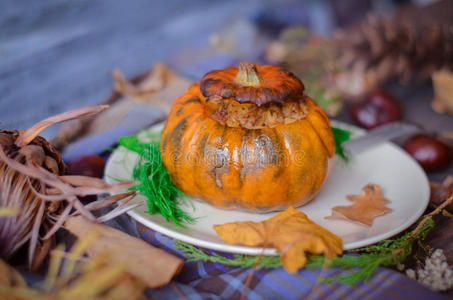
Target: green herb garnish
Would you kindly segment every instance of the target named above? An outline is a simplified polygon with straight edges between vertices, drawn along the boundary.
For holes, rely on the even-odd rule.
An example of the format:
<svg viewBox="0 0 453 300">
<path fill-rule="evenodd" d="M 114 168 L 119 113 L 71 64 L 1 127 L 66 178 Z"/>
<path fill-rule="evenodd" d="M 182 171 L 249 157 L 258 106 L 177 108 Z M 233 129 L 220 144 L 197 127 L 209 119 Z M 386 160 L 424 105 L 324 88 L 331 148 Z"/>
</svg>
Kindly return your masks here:
<svg viewBox="0 0 453 300">
<path fill-rule="evenodd" d="M 352 134 L 351 132 L 337 127 L 331 127 L 334 137 L 336 149 L 335 147 L 335 153 L 344 160 L 347 162 L 348 158 L 344 151 L 342 147 L 342 144 L 350 139 Z"/>
<path fill-rule="evenodd" d="M 408 232 L 398 238 L 386 240 L 372 246 L 358 249 L 351 251 L 361 253 L 360 255 L 346 255 L 332 260 L 328 263 L 330 267 L 336 267 L 347 270 L 354 268 L 361 268 L 358 270 L 353 270 L 346 276 L 339 276 L 329 279 L 322 279 L 328 283 L 336 281 L 350 285 L 354 285 L 363 280 L 368 281 L 379 267 L 394 267 L 405 261 L 408 256 L 412 253 L 413 247 L 416 241 L 422 242 L 430 231 L 434 228 L 434 221 L 430 218 L 415 234 Z M 324 263 L 323 257 L 312 257 L 310 262 L 306 268 L 321 268 Z"/>
<path fill-rule="evenodd" d="M 147 198 L 148 210 L 149 214 L 158 214 L 164 217 L 167 221 L 172 220 L 177 226 L 183 226 L 182 222 L 193 223 L 195 219 L 179 208 L 180 202 L 185 200 L 183 193 L 176 188 L 171 180 L 170 176 L 163 164 L 160 151 L 160 138 L 146 143 L 141 143 L 137 135 L 121 137 L 118 144 L 124 147 L 139 154 L 140 156 L 139 160 L 133 171 L 133 179 L 139 183 L 130 189 L 138 191 Z"/>
<path fill-rule="evenodd" d="M 243 255 L 236 254 L 232 259 L 227 258 L 215 252 L 209 254 L 198 248 L 190 244 L 181 241 L 175 240 L 174 243 L 174 248 L 182 252 L 187 259 L 187 262 L 194 262 L 199 261 L 220 263 L 225 265 L 241 267 L 246 268 L 253 268 L 260 258 L 259 264 L 255 268 L 277 268 L 283 266 L 280 260 L 280 256 L 262 256 L 261 259 L 259 256 Z"/>
</svg>

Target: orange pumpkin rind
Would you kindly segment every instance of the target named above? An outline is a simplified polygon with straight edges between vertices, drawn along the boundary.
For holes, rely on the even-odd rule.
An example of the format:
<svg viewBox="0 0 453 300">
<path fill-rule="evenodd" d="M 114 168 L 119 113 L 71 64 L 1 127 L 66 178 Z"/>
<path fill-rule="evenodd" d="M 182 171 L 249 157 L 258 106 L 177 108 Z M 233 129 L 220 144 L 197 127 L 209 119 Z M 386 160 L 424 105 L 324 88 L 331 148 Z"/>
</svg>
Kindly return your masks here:
<svg viewBox="0 0 453 300">
<path fill-rule="evenodd" d="M 237 209 L 262 213 L 285 209 L 291 205 L 296 207 L 308 203 L 319 191 L 326 178 L 333 159 L 335 145 L 328 118 L 320 108 L 307 96 L 302 93 L 303 85 L 298 86 L 300 94 L 290 93 L 292 98 L 304 99 L 304 115 L 289 122 L 281 122 L 272 127 L 248 128 L 223 124 L 214 118 L 208 104 L 207 95 L 203 93 L 203 81 L 193 84 L 185 94 L 175 101 L 162 134 L 161 151 L 163 162 L 170 175 L 175 186 L 188 196 L 201 199 L 217 207 L 228 209 Z M 213 77 L 208 73 L 204 78 L 213 78 L 217 76 L 217 90 L 221 84 L 228 86 L 237 74 L 227 67 L 225 74 L 220 71 Z M 293 82 L 291 78 L 283 77 L 272 84 L 292 86 Z M 256 66 L 257 71 L 264 70 L 280 73 L 280 68 L 269 66 Z M 240 105 L 264 109 L 272 103 L 261 106 L 251 103 L 244 103 Z M 265 75 L 261 72 L 261 84 L 270 78 L 272 74 Z M 217 94 L 230 95 L 219 90 Z"/>
</svg>

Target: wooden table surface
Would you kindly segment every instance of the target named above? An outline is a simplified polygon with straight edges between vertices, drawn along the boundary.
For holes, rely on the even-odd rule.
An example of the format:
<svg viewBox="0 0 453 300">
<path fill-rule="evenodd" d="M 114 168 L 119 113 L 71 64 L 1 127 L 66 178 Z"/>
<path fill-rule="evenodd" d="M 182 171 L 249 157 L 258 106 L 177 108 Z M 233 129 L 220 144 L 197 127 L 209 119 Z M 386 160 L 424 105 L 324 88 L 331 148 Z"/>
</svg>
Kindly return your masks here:
<svg viewBox="0 0 453 300">
<path fill-rule="evenodd" d="M 158 61 L 171 63 L 176 68 L 183 51 L 193 52 L 190 57 L 196 57 L 197 50 L 209 45 L 211 35 L 229 26 L 241 33 L 250 31 L 253 38 L 258 33 L 247 27 L 249 23 L 240 21 L 253 18 L 258 12 L 267 8 L 271 12 L 281 11 L 321 32 L 332 30 L 332 23 L 328 23 L 329 11 L 326 7 L 327 1 L 312 1 L 307 4 L 298 4 L 298 8 L 309 7 L 308 11 L 293 9 L 285 4 L 297 5 L 291 0 L 284 1 L 273 10 L 273 4 L 256 0 L 247 2 L 239 0 L 225 1 L 202 0 L 190 1 L 181 0 L 161 1 L 136 0 L 132 1 L 89 0 L 67 1 L 56 0 L 28 1 L 2 0 L 0 4 L 0 120 L 2 129 L 24 129 L 47 116 L 78 107 L 96 104 L 107 98 L 112 90 L 111 70 L 118 68 L 128 77 L 143 73 Z M 402 102 L 405 120 L 423 124 L 429 131 L 453 131 L 453 117 L 435 114 L 429 104 L 432 97 L 431 82 L 403 85 L 393 84 L 385 87 Z M 430 174 L 430 178 L 438 180 L 442 179 L 453 170 L 451 166 L 444 172 Z M 262 41 L 249 40 L 240 47 L 246 48 L 262 47 Z M 52 137 L 59 127 L 55 126 L 43 132 L 45 137 Z M 351 122 L 346 109 L 337 119 Z M 209 70 L 202 69 L 191 75 L 198 76 Z"/>
</svg>

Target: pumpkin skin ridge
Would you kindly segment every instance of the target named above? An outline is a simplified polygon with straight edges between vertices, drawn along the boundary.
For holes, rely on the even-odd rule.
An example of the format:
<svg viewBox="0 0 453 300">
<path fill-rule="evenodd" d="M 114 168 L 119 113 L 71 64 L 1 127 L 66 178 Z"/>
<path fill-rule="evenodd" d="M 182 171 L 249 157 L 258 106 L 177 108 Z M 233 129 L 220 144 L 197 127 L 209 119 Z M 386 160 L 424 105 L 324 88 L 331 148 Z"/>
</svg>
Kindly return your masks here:
<svg viewBox="0 0 453 300">
<path fill-rule="evenodd" d="M 183 162 L 183 167 L 181 171 L 185 174 L 191 174 L 196 171 L 197 171 L 197 167 L 200 163 L 199 155 L 198 154 L 194 147 L 199 139 L 202 137 L 198 129 L 200 120 L 201 119 L 192 117 L 195 120 L 187 127 L 186 132 L 182 138 L 182 144 L 184 144 L 184 149 L 187 149 L 184 153 L 182 158 Z M 185 176 L 185 180 L 187 185 L 195 186 L 200 194 L 202 188 L 200 184 L 197 180 L 197 176 Z"/>
<path fill-rule="evenodd" d="M 311 125 L 313 129 L 318 135 L 323 143 L 325 147 L 328 152 L 328 157 L 333 157 L 335 153 L 335 140 L 334 140 L 330 125 L 330 121 L 322 110 L 318 106 L 313 107 L 314 103 L 310 98 L 309 100 L 312 107 L 312 113 L 307 115 L 307 120 Z M 320 122 L 313 120 L 317 116 L 324 119 L 326 123 L 327 127 L 322 125 L 318 126 L 314 126 L 313 123 L 319 124 Z"/>
<path fill-rule="evenodd" d="M 166 157 L 168 161 L 163 161 L 166 168 L 169 173 L 171 178 L 174 183 L 178 181 L 174 178 L 178 178 L 178 173 L 179 169 L 176 165 L 172 164 L 170 160 L 175 153 L 170 149 L 179 149 L 174 143 L 175 141 L 171 139 L 173 135 L 169 134 L 166 135 L 162 134 L 161 145 L 161 154 L 162 158 Z M 194 95 L 188 94 L 186 93 L 177 100 L 181 100 L 173 106 L 169 115 L 174 114 L 179 117 L 188 107 L 186 104 L 194 98 L 198 98 L 196 94 Z M 185 120 L 186 125 L 188 120 L 184 118 L 178 118 L 178 122 L 172 127 L 172 123 L 167 119 L 164 129 L 165 129 L 173 133 L 175 129 L 181 122 Z M 189 89 L 192 93 L 197 89 L 196 85 L 192 85 Z M 183 110 L 179 115 L 178 112 L 181 108 Z M 193 113 L 188 119 L 192 119 Z M 193 121 L 188 124 L 192 125 Z M 181 143 L 181 139 L 177 142 Z M 180 187 L 175 184 L 175 186 Z M 201 100 L 199 103 L 201 104 Z M 173 165 L 173 167 L 169 166 Z"/>
<path fill-rule="evenodd" d="M 191 103 L 200 103 L 201 101 L 199 97 L 191 97 L 193 98 L 189 98 L 186 102 L 185 100 L 184 105 L 181 105 L 176 112 L 176 115 L 179 116 L 181 115 L 184 109 L 186 109 L 187 105 Z"/>
<path fill-rule="evenodd" d="M 305 182 L 307 181 L 307 176 L 310 176 L 310 172 L 307 171 L 308 167 L 300 166 L 293 161 L 291 161 L 287 167 L 285 172 L 282 176 L 287 176 L 287 186 L 293 187 L 298 185 L 299 189 L 297 190 L 288 188 L 286 197 L 293 198 L 295 193 L 299 194 L 299 199 L 294 199 L 294 206 L 299 206 L 301 202 L 311 201 L 311 190 L 310 186 L 311 182 L 300 185 L 299 183 L 300 181 Z M 296 160 L 298 154 L 293 150 L 299 148 L 304 143 L 305 137 L 305 132 L 297 136 L 286 134 L 285 132 L 290 129 L 293 123 L 289 124 L 284 124 L 287 126 L 279 126 L 277 127 L 280 134 L 284 140 L 284 144 L 288 152 L 288 157 L 293 160 Z M 297 122 L 301 124 L 295 124 L 302 128 L 301 133 L 303 130 L 306 125 L 299 121 Z M 307 154 L 306 150 L 303 150 L 304 154 L 302 163 L 305 163 Z"/>
<path fill-rule="evenodd" d="M 271 128 L 251 129 L 223 126 L 206 114 L 206 98 L 201 92 L 200 88 L 195 83 L 184 95 L 177 99 L 170 113 L 162 135 L 162 143 L 161 147 L 163 161 L 175 185 L 187 196 L 196 198 L 222 209 L 239 209 L 251 212 L 263 213 L 284 209 L 290 205 L 298 206 L 306 204 L 315 197 L 326 178 L 327 171 L 330 160 L 329 149 L 324 143 L 325 133 L 318 133 L 316 129 L 321 125 L 330 128 L 330 123 L 325 124 L 323 112 L 318 112 L 316 104 L 309 104 L 309 113 L 306 118 L 287 124 L 281 124 Z M 195 144 L 195 152 L 201 152 L 202 140 L 206 142 L 203 153 L 199 153 L 200 166 L 185 162 L 186 169 L 179 169 L 170 162 L 169 152 L 177 147 L 185 154 Z M 215 184 L 216 176 L 212 174 L 212 163 L 205 164 L 206 154 L 210 151 L 217 155 L 226 155 L 222 173 L 217 175 L 224 188 L 220 188 Z M 313 172 L 306 166 L 293 166 L 293 150 L 302 148 L 304 150 L 311 149 L 309 155 L 312 161 Z M 254 154 L 256 158 L 265 160 L 265 165 L 252 167 L 245 162 L 241 154 L 242 150 L 250 151 L 252 147 L 259 152 Z M 275 164 L 272 156 L 274 151 L 282 152 L 288 162 L 279 161 Z M 290 141 L 295 139 L 300 142 L 300 138 L 293 137 L 305 131 L 310 132 L 302 136 L 308 139 L 304 144 L 296 145 Z M 258 136 L 265 136 L 266 143 L 257 148 Z M 187 124 L 184 130 L 176 128 L 185 119 Z M 307 117 L 315 113 L 319 116 L 312 119 Z M 172 134 L 175 129 L 186 133 Z M 316 140 L 313 146 L 309 144 L 308 140 Z M 297 179 L 301 182 L 306 180 L 305 184 L 297 185 Z M 291 137 L 289 143 L 285 142 L 285 137 Z M 179 144 L 174 139 L 181 135 Z M 304 171 L 306 175 L 295 175 Z M 249 145 L 248 149 L 244 148 L 244 143 Z M 241 181 L 241 172 L 244 172 L 244 177 Z M 197 97 L 199 101 L 193 101 Z M 295 176 L 300 178 L 290 178 Z"/>
<path fill-rule="evenodd" d="M 197 173 L 202 175 L 203 177 L 210 178 L 216 180 L 212 176 L 212 157 L 213 153 L 211 150 L 211 139 L 216 138 L 215 135 L 212 134 L 213 132 L 212 126 L 215 126 L 214 121 L 208 118 L 204 118 L 202 122 L 201 128 L 205 128 L 206 132 L 204 136 L 200 135 L 201 139 L 204 141 L 204 145 L 202 144 L 203 147 L 198 148 L 198 151 L 201 156 L 201 167 L 195 167 Z M 209 189 L 211 184 L 215 184 L 215 182 L 204 180 L 199 180 L 198 182 L 202 189 L 196 193 L 196 197 L 205 198 L 202 191 Z M 212 198 L 216 197 L 217 192 L 210 189 L 211 193 L 209 196 Z M 211 203 L 214 205 L 216 203 Z"/>
<path fill-rule="evenodd" d="M 322 185 L 324 180 L 325 180 L 328 167 L 328 162 L 326 162 L 325 165 L 321 166 L 318 168 L 312 167 L 310 168 L 311 172 L 311 182 L 310 186 L 312 187 L 310 192 L 311 198 L 312 200 L 314 198 L 316 194 L 320 189 Z M 305 120 L 309 127 L 313 128 L 314 134 L 312 138 L 315 140 L 318 140 L 320 149 L 316 150 L 316 151 L 312 149 L 312 151 L 316 152 L 321 151 L 325 151 L 325 152 L 328 157 L 328 149 L 326 148 L 324 143 L 322 139 L 319 135 L 315 130 L 309 120 Z M 315 169 L 317 171 L 316 175 L 312 174 Z M 314 143 L 313 139 L 310 143 L 310 144 L 314 145 Z M 324 178 L 323 180 L 319 181 L 320 178 Z"/>
</svg>

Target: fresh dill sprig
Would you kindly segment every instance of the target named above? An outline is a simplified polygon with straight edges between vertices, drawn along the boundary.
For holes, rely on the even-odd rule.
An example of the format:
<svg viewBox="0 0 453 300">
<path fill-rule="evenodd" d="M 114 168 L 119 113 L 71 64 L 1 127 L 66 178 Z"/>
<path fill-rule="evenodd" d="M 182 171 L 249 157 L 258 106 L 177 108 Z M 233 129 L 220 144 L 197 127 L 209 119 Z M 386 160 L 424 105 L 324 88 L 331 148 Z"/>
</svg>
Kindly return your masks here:
<svg viewBox="0 0 453 300">
<path fill-rule="evenodd" d="M 329 267 L 337 267 L 343 269 L 359 268 L 359 270 L 353 270 L 346 276 L 340 276 L 330 279 L 324 280 L 327 282 L 337 281 L 343 283 L 354 285 L 363 280 L 368 281 L 372 276 L 378 267 L 390 267 L 403 263 L 412 252 L 415 241 L 423 241 L 427 235 L 434 227 L 434 221 L 430 218 L 415 234 L 409 232 L 398 238 L 386 240 L 372 246 L 358 249 L 351 251 L 352 252 L 362 253 L 359 255 L 346 255 L 330 260 Z M 308 264 L 306 268 L 319 268 L 323 266 L 324 259 L 315 259 Z"/>
<path fill-rule="evenodd" d="M 262 256 L 261 260 L 259 256 L 242 255 L 237 254 L 231 259 L 223 256 L 215 252 L 209 254 L 198 248 L 190 244 L 181 241 L 175 240 L 174 243 L 174 248 L 182 252 L 186 258 L 188 258 L 187 262 L 194 262 L 198 261 L 209 262 L 214 262 L 224 264 L 224 265 L 235 266 L 246 268 L 250 268 L 254 267 L 258 260 L 260 260 L 256 268 L 277 268 L 282 266 L 279 256 Z"/>
<path fill-rule="evenodd" d="M 345 161 L 348 161 L 348 158 L 344 151 L 342 147 L 342 144 L 350 139 L 352 134 L 351 132 L 337 127 L 331 127 L 335 142 L 335 153 Z"/>
<path fill-rule="evenodd" d="M 141 143 L 137 135 L 121 137 L 118 144 L 124 147 L 139 154 L 140 158 L 133 171 L 133 179 L 139 183 L 130 189 L 138 191 L 147 198 L 148 210 L 149 214 L 158 214 L 162 216 L 168 221 L 172 221 L 179 226 L 183 226 L 183 222 L 190 223 L 196 221 L 185 212 L 179 208 L 181 201 L 185 201 L 183 193 L 176 188 L 171 180 L 170 176 L 163 164 L 160 151 L 160 139 L 150 141 L 146 143 Z"/>
<path fill-rule="evenodd" d="M 307 269 L 317 269 L 326 267 L 333 268 L 339 268 L 350 272 L 346 275 L 342 275 L 332 278 L 322 279 L 323 282 L 330 283 L 337 281 L 345 284 L 354 285 L 363 280 L 368 281 L 379 267 L 390 267 L 403 263 L 412 252 L 413 246 L 416 241 L 423 241 L 427 235 L 434 227 L 434 222 L 430 217 L 422 226 L 412 231 L 406 233 L 400 237 L 383 241 L 375 245 L 350 251 L 351 252 L 357 252 L 357 254 L 346 255 L 326 261 L 323 255 L 312 255 L 308 256 Z M 186 243 L 179 241 L 175 241 L 175 248 L 179 250 L 191 261 L 215 262 L 227 265 L 248 268 L 253 267 L 259 258 L 258 256 L 240 255 L 236 255 L 230 259 L 223 256 L 215 252 L 209 254 L 198 248 Z M 256 268 L 278 268 L 282 266 L 279 256 L 263 257 Z M 418 220 L 419 225 L 424 218 L 429 216 L 424 216 Z"/>
</svg>

